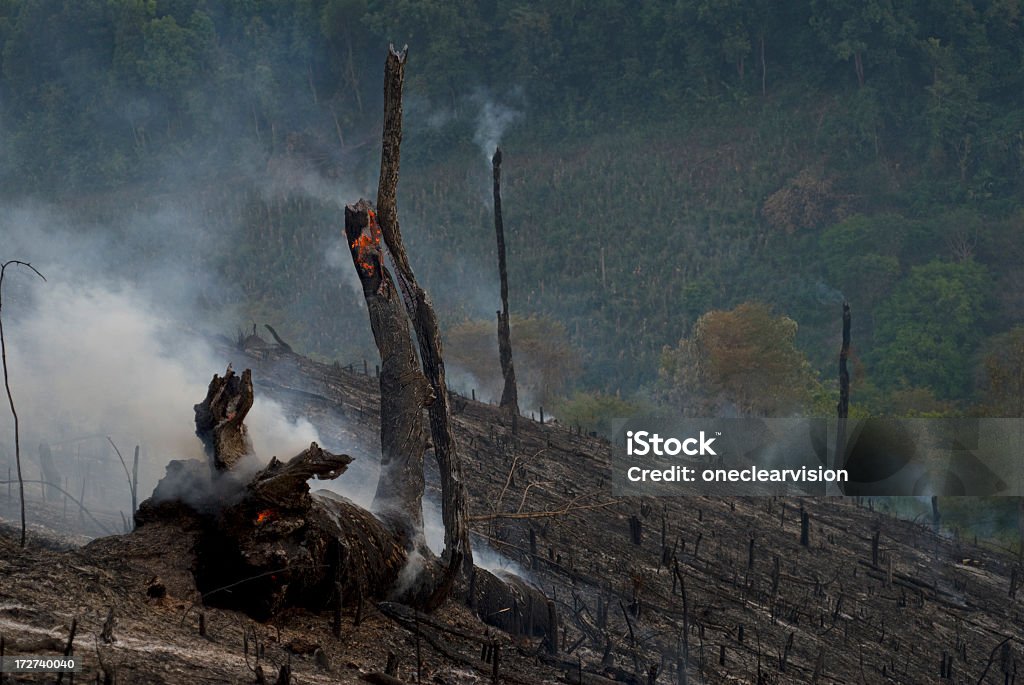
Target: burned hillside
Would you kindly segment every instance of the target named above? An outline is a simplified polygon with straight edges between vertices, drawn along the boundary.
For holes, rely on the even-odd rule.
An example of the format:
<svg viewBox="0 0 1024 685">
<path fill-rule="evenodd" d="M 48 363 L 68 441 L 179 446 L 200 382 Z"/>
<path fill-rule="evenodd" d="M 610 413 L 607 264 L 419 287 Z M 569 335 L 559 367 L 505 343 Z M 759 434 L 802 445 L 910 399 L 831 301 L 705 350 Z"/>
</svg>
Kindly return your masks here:
<svg viewBox="0 0 1024 685">
<path fill-rule="evenodd" d="M 432 679 L 436 682 L 502 682 L 728 682 L 911 683 L 933 681 L 947 674 L 950 682 L 1013 683 L 1021 656 L 1020 562 L 976 543 L 937 534 L 930 525 L 892 519 L 874 511 L 871 502 L 846 499 L 617 499 L 610 497 L 608 444 L 568 426 L 521 420 L 515 436 L 502 409 L 453 395 L 454 427 L 463 452 L 473 547 L 494 549 L 553 600 L 558 628 L 552 639 L 541 628 L 508 622 L 509 633 L 482 625 L 457 595 L 432 615 L 359 596 L 343 603 L 339 638 L 333 634 L 334 612 L 292 608 L 264 623 L 218 607 L 209 587 L 204 604 L 192 572 L 202 560 L 188 517 L 161 520 L 124 536 L 101 538 L 76 551 L 39 550 L 40 534 L 33 532 L 29 552 L 17 551 L 15 535 L 6 535 L 0 603 L 7 650 L 63 653 L 72 620 L 78 621 L 74 652 L 86 661 L 86 678 L 105 672 L 118 682 L 182 682 L 203 673 L 209 682 L 253 682 L 254 656 L 259 650 L 268 679 L 290 660 L 294 682 L 354 682 L 386 668 L 393 652 L 400 682 Z M 377 381 L 372 368 L 351 370 L 317 362 L 268 344 L 230 353 L 234 364 L 251 368 L 256 392 L 271 395 L 291 412 L 308 417 L 320 430 L 325 449 L 342 451 L 349 445 L 372 451 L 377 443 Z M 111 643 L 101 639 L 111 608 L 115 625 Z M 437 475 L 427 470 L 427 495 L 438 490 Z M 509 605 L 496 611 L 526 615 L 526 607 Z M 245 582 L 221 592 L 244 594 Z"/>
</svg>

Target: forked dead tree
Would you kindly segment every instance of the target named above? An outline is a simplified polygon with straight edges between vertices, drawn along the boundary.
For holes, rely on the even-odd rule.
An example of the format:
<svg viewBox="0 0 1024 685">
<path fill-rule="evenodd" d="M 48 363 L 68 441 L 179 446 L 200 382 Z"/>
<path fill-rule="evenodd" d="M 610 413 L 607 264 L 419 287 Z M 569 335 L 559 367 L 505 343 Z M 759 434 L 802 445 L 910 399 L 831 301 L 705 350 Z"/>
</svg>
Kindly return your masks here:
<svg viewBox="0 0 1024 685">
<path fill-rule="evenodd" d="M 406 253 L 399 226 L 396 197 L 400 163 L 400 148 L 402 136 L 402 98 L 407 50 L 397 51 L 390 45 L 386 61 L 384 79 L 384 118 L 381 165 L 377 199 L 378 220 L 384 244 L 390 253 L 395 269 L 397 282 L 418 341 L 421 365 L 434 396 L 427 408 L 434 454 L 441 474 L 442 496 L 442 517 L 445 529 L 445 547 L 442 559 L 446 568 L 445 577 L 437 590 L 439 599 L 446 595 L 460 570 L 468 577 L 473 568 L 472 554 L 469 542 L 466 499 L 461 464 L 451 426 L 451 412 L 446 384 L 441 339 L 436 315 L 429 297 L 417 281 Z"/>
</svg>

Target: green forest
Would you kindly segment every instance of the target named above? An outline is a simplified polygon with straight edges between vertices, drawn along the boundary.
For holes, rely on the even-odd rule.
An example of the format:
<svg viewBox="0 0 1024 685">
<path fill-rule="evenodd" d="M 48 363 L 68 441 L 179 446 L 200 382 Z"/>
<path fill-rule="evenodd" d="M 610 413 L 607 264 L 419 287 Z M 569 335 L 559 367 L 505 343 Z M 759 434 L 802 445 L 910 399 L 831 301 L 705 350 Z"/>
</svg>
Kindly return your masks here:
<svg viewBox="0 0 1024 685">
<path fill-rule="evenodd" d="M 536 396 L 565 417 L 597 425 L 608 416 L 659 403 L 760 414 L 834 413 L 842 301 L 853 310 L 852 412 L 859 414 L 1021 416 L 1024 392 L 1024 4 L 1020 0 L 812 1 L 773 4 L 764 0 L 482 0 L 0 0 L 0 187 L 8 208 L 45 199 L 77 217 L 85 231 L 104 232 L 129 210 L 137 216 L 170 201 L 196 208 L 195 236 L 230 234 L 231 248 L 183 254 L 187 268 L 215 273 L 231 285 L 209 295 L 204 307 L 236 307 L 239 327 L 269 321 L 300 351 L 345 363 L 373 356 L 364 314 L 340 273 L 325 267 L 325 249 L 341 233 L 341 207 L 375 189 L 384 51 L 390 41 L 410 48 L 400 209 L 413 261 L 454 334 L 449 357 L 484 385 L 487 325 L 493 324 L 497 289 L 488 146 L 500 141 L 505 154 L 504 196 L 512 309 L 530 356 L 516 361 L 548 381 Z"/>
</svg>

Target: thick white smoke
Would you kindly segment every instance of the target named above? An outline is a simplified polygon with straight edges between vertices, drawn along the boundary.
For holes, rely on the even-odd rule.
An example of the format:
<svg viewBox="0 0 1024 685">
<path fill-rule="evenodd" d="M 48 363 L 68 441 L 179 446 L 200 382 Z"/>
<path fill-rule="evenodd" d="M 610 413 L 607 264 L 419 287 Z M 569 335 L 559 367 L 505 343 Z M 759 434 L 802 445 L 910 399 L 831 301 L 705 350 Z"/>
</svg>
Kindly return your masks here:
<svg viewBox="0 0 1024 685">
<path fill-rule="evenodd" d="M 130 219 L 133 225 L 104 231 L 75 226 L 66 216 L 39 209 L 9 211 L 1 258 L 30 260 L 47 278 L 46 283 L 21 269 L 9 269 L 4 285 L 3 313 L 11 384 L 20 420 L 22 453 L 27 478 L 40 476 L 39 443 L 54 445 L 53 454 L 63 477 L 81 478 L 80 452 L 106 466 L 92 469 L 91 493 L 107 493 L 109 509 L 128 509 L 129 495 L 123 472 L 105 437 L 110 436 L 129 462 L 135 445 L 141 446 L 139 500 L 148 496 L 170 459 L 206 458 L 194 431 L 193 405 L 202 400 L 213 373 L 223 373 L 231 359 L 216 353 L 196 329 L 208 328 L 196 318 L 195 299 L 206 289 L 219 287 L 215 279 L 191 272 L 188 258 L 170 247 L 186 247 L 196 239 L 182 233 L 200 230 L 187 214 L 171 212 Z M 258 394 L 247 423 L 257 457 L 292 457 L 319 437 L 308 421 L 287 421 L 280 406 Z M 8 414 L 0 420 L 0 467 L 13 460 L 13 425 Z M 120 242 L 110 238 L 121 230 L 131 237 Z M 68 482 L 75 494 L 81 486 Z"/>
</svg>

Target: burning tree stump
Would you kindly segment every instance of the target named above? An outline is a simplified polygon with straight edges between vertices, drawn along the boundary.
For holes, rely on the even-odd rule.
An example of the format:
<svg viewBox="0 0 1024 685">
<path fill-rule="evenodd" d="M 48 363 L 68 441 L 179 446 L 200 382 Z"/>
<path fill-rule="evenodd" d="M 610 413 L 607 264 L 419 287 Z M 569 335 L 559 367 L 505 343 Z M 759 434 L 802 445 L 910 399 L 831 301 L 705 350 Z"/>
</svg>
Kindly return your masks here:
<svg viewBox="0 0 1024 685">
<path fill-rule="evenodd" d="M 227 419 L 223 406 L 252 406 L 252 375 L 247 369 L 240 378 L 229 371 L 224 377 L 214 376 L 205 401 L 196 406 L 197 433 L 213 453 L 209 468 L 197 461 L 172 461 L 150 499 L 143 502 L 135 519 L 142 534 L 150 523 L 171 522 L 198 532 L 194 573 L 197 587 L 207 602 L 243 610 L 257 618 L 266 619 L 287 606 L 302 606 L 317 610 L 329 608 L 337 583 L 345 594 L 407 599 L 395 591 L 400 573 L 408 560 L 408 530 L 391 526 L 344 498 L 309 493 L 309 479 L 333 479 L 343 474 L 352 458 L 326 451 L 315 443 L 285 463 L 275 458 L 249 478 L 239 462 L 247 453 L 231 452 L 228 460 L 221 446 L 238 449 L 246 434 L 244 422 Z"/>
<path fill-rule="evenodd" d="M 312 477 L 329 480 L 343 473 L 351 459 L 345 455 L 332 454 L 314 444 L 286 463 L 274 459 L 247 484 L 235 503 L 217 513 L 199 548 L 197 579 L 209 602 L 232 605 L 238 600 L 222 594 L 222 589 L 243 580 L 245 591 L 239 595 L 247 602 L 240 607 L 259 617 L 269 617 L 287 606 L 304 606 L 317 610 L 329 609 L 339 582 L 344 597 L 363 593 L 377 597 L 390 596 L 407 558 L 405 539 L 367 511 L 341 498 L 311 495 L 307 481 Z"/>
<path fill-rule="evenodd" d="M 380 411 L 381 463 L 382 471 L 375 494 L 374 509 L 394 519 L 394 523 L 407 526 L 410 537 L 423 536 L 422 497 L 424 486 L 423 455 L 427 445 L 422 410 L 435 399 L 432 389 L 420 370 L 408 329 L 405 309 L 395 284 L 384 263 L 380 229 L 375 212 L 365 200 L 354 205 L 345 207 L 345 231 L 356 270 L 362 284 L 373 336 L 381 356 L 379 380 L 381 403 Z"/>
</svg>

